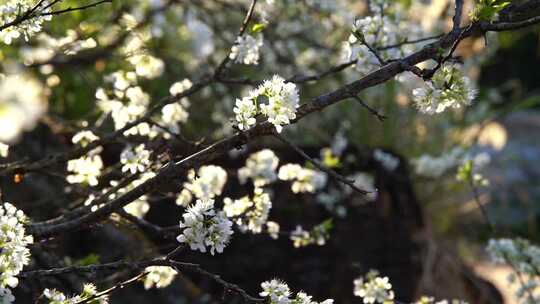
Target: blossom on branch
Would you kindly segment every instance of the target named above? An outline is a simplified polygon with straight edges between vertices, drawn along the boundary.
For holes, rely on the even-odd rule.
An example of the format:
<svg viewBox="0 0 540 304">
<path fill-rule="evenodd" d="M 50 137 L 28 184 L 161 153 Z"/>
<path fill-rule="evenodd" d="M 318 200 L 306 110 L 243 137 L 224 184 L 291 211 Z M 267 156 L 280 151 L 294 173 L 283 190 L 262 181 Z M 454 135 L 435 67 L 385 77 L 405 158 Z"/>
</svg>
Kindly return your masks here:
<svg viewBox="0 0 540 304">
<path fill-rule="evenodd" d="M 299 106 L 299 96 L 297 88 L 294 83 L 288 82 L 282 77 L 276 75 L 270 80 L 266 80 L 255 90 L 249 92 L 248 96 L 241 99 L 237 99 L 235 107 L 233 110 L 236 115 L 239 130 L 246 130 L 256 123 L 255 116 L 262 113 L 267 119 L 271 123 L 275 126 L 277 132 L 280 133 L 284 125 L 289 124 L 291 120 L 296 118 L 296 111 Z"/>
<path fill-rule="evenodd" d="M 236 41 L 231 50 L 229 58 L 233 60 L 238 63 L 249 65 L 253 64 L 254 65 L 258 64 L 259 58 L 259 51 L 263 44 L 263 38 L 261 33 L 255 37 L 247 34 L 246 35 L 237 37 Z"/>
<path fill-rule="evenodd" d="M 426 114 L 436 114 L 444 112 L 448 108 L 457 109 L 471 104 L 477 94 L 477 90 L 473 88 L 471 81 L 468 77 L 464 76 L 458 68 L 454 65 L 446 64 L 436 71 L 431 80 L 425 83 L 424 87 L 414 89 L 412 93 L 413 95 L 415 104 L 419 111 Z"/>
<path fill-rule="evenodd" d="M 212 255 L 216 252 L 221 253 L 228 244 L 233 233 L 232 226 L 232 222 L 228 219 L 223 211 L 216 212 L 214 209 L 214 200 L 210 199 L 206 200 L 197 200 L 196 204 L 189 207 L 183 215 L 183 221 L 180 221 L 180 227 L 185 229 L 177 238 L 178 242 L 188 244 L 192 250 L 198 250 L 205 253 L 208 246 Z"/>
</svg>

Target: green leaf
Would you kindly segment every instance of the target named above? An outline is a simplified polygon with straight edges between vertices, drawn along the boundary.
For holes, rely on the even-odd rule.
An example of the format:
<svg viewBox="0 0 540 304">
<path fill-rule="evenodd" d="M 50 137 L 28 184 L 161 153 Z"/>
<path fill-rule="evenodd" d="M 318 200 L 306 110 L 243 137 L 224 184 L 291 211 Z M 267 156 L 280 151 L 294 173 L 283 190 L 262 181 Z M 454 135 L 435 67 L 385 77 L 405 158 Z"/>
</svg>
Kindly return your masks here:
<svg viewBox="0 0 540 304">
<path fill-rule="evenodd" d="M 252 26 L 251 31 L 253 33 L 258 33 L 262 31 L 263 31 L 266 26 L 266 25 L 261 23 L 257 23 Z"/>
<path fill-rule="evenodd" d="M 73 264 L 77 265 L 84 266 L 95 264 L 99 264 L 100 258 L 99 254 L 91 253 L 89 254 L 83 258 L 78 260 Z"/>
</svg>

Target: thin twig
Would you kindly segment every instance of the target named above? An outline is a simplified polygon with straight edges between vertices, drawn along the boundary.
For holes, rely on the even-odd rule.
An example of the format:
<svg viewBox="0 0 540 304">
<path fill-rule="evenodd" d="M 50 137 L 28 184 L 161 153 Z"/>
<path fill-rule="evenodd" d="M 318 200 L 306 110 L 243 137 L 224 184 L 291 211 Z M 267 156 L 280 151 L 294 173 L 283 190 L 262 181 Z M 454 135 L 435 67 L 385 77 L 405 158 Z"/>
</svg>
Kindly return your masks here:
<svg viewBox="0 0 540 304">
<path fill-rule="evenodd" d="M 371 107 L 367 104 L 358 96 L 354 96 L 353 98 L 364 107 L 380 121 L 383 122 L 387 117 L 381 114 L 376 110 Z"/>
<path fill-rule="evenodd" d="M 330 175 L 330 176 L 347 185 L 360 194 L 365 195 L 372 192 L 358 188 L 354 183 L 354 180 L 349 180 L 343 176 L 331 169 L 325 166 L 318 161 L 307 155 L 303 150 L 292 143 L 279 134 L 273 134 L 275 137 L 293 149 L 311 163 L 317 168 L 321 171 L 325 172 Z"/>
<path fill-rule="evenodd" d="M 69 12 L 77 11 L 95 7 L 101 4 L 107 3 L 111 3 L 114 1 L 112 0 L 101 0 L 90 4 L 78 7 L 70 7 L 61 10 L 44 13 L 38 14 L 41 16 L 57 15 Z"/>
</svg>

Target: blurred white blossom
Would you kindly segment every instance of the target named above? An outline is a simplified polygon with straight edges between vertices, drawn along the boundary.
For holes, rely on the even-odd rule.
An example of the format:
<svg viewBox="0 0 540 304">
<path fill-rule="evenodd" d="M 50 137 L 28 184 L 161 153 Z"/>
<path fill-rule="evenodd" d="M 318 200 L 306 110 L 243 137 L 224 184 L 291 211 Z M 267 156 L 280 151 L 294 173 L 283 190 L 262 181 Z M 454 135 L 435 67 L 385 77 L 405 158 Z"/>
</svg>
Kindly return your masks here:
<svg viewBox="0 0 540 304">
<path fill-rule="evenodd" d="M 171 267 L 167 266 L 148 266 L 144 271 L 148 273 L 144 280 L 144 285 L 145 289 L 149 289 L 155 286 L 157 288 L 163 288 L 169 286 L 175 278 L 177 274 L 177 271 Z"/>
<path fill-rule="evenodd" d="M 0 77 L 0 131 L 0 141 L 7 144 L 14 143 L 20 136 L 23 131 L 28 131 L 33 129 L 38 121 L 47 109 L 47 101 L 43 87 L 38 81 L 27 75 L 22 74 L 18 75 L 8 75 L 4 77 Z"/>
<path fill-rule="evenodd" d="M 253 153 L 247 158 L 245 166 L 238 170 L 238 176 L 240 183 L 245 183 L 249 178 L 253 180 L 255 187 L 262 187 L 276 180 L 277 178 L 276 170 L 279 163 L 279 159 L 272 150 L 264 149 L 263 150 Z"/>
<path fill-rule="evenodd" d="M 280 167 L 279 171 L 278 176 L 280 180 L 288 181 L 292 181 L 291 190 L 295 193 L 299 193 L 306 192 L 313 193 L 322 188 L 326 185 L 327 179 L 326 173 L 303 167 L 297 164 L 287 164 Z"/>
<path fill-rule="evenodd" d="M 262 34 L 257 35 L 254 37 L 248 34 L 241 36 L 237 37 L 236 41 L 231 50 L 230 56 L 229 57 L 238 63 L 249 65 L 254 65 L 258 64 L 259 58 L 259 50 L 263 44 L 263 39 Z"/>
</svg>

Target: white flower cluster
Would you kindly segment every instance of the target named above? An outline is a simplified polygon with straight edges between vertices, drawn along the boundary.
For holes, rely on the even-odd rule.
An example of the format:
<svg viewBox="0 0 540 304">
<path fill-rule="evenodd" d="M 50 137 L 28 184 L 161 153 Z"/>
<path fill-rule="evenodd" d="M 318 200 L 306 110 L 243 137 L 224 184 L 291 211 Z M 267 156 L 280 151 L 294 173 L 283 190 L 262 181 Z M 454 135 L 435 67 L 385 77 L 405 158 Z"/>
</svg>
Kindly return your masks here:
<svg viewBox="0 0 540 304">
<path fill-rule="evenodd" d="M 81 39 L 80 34 L 76 31 L 72 29 L 68 29 L 65 36 L 56 38 L 44 33 L 40 33 L 36 38 L 37 45 L 27 45 L 21 48 L 20 52 L 25 64 L 27 65 L 31 65 L 35 63 L 44 63 L 51 59 L 58 54 L 74 55 L 83 50 L 95 48 L 97 46 L 97 42 L 93 38 Z"/>
<path fill-rule="evenodd" d="M 383 151 L 379 149 L 376 149 L 373 154 L 374 159 L 378 162 L 388 171 L 393 171 L 398 167 L 400 162 L 398 158 L 389 153 Z"/>
<path fill-rule="evenodd" d="M 51 15 L 41 15 L 50 11 L 50 1 L 40 1 L 38 6 L 36 8 L 36 1 L 32 0 L 4 0 L 0 6 L 0 25 L 8 24 L 14 21 L 23 14 L 35 8 L 35 12 L 26 20 L 14 26 L 3 29 L 0 33 L 0 39 L 6 44 L 11 44 L 13 40 L 17 39 L 22 35 L 27 40 L 36 33 L 41 31 L 43 22 L 51 20 Z"/>
<path fill-rule="evenodd" d="M 371 192 L 364 196 L 368 201 L 372 201 L 376 200 L 377 196 L 377 190 L 375 186 L 375 180 L 374 176 L 368 173 L 360 172 L 348 177 L 350 180 L 354 180 L 354 185 L 361 189 Z M 345 185 L 341 185 L 344 189 L 345 193 L 350 194 L 352 193 L 353 189 Z"/>
<path fill-rule="evenodd" d="M 148 54 L 139 54 L 126 58 L 135 67 L 135 71 L 137 75 L 145 78 L 152 79 L 156 78 L 163 74 L 164 69 L 165 65 L 163 61 L 160 59 Z"/>
<path fill-rule="evenodd" d="M 258 64 L 260 48 L 263 46 L 263 38 L 262 34 L 256 35 L 256 37 L 247 34 L 242 36 L 237 37 L 236 41 L 232 48 L 230 53 L 229 58 L 233 60 L 237 63 L 240 63 L 248 65 L 254 65 Z"/>
<path fill-rule="evenodd" d="M 266 230 L 272 239 L 278 239 L 279 237 L 280 230 L 280 226 L 277 222 L 271 221 L 267 221 L 266 224 L 267 229 Z"/>
<path fill-rule="evenodd" d="M 196 204 L 189 207 L 183 215 L 183 221 L 180 222 L 180 227 L 185 229 L 177 238 L 178 242 L 188 244 L 192 250 L 198 250 L 204 253 L 207 251 L 207 246 L 210 247 L 210 252 L 213 256 L 215 252 L 222 253 L 224 248 L 227 246 L 233 233 L 232 226 L 232 222 L 228 219 L 223 211 L 216 212 L 214 209 L 214 200 L 210 199 L 206 200 L 197 200 Z"/>
<path fill-rule="evenodd" d="M 8 157 L 9 151 L 9 145 L 5 144 L 1 142 L 0 143 L 0 157 Z"/>
<path fill-rule="evenodd" d="M 413 22 L 403 14 L 405 11 L 401 5 L 397 3 L 389 7 L 388 4 L 381 1 L 370 1 L 370 11 L 374 14 L 356 20 L 353 26 L 352 33 L 349 37 L 348 41 L 343 44 L 342 51 L 344 61 L 356 60 L 356 70 L 363 74 L 367 74 L 374 68 L 378 67 L 380 64 L 377 58 L 369 49 L 366 44 L 373 49 L 397 44 L 407 39 L 413 40 L 427 36 L 420 24 Z M 407 51 L 411 51 L 411 45 L 406 45 L 401 48 L 390 48 L 377 51 L 379 56 L 386 60 L 397 58 L 404 54 Z"/>
<path fill-rule="evenodd" d="M 272 203 L 269 194 L 264 192 L 261 188 L 256 188 L 254 191 L 254 196 L 252 200 L 248 196 L 235 200 L 228 198 L 224 198 L 224 205 L 223 209 L 228 218 L 236 218 L 235 222 L 239 227 L 241 231 L 250 231 L 254 233 L 262 233 L 263 225 L 267 222 Z"/>
<path fill-rule="evenodd" d="M 78 159 L 72 159 L 67 162 L 67 170 L 70 174 L 65 178 L 69 183 L 74 184 L 83 183 L 92 186 L 96 186 L 103 167 L 103 163 L 99 154 L 101 151 L 101 147 L 97 147 Z M 81 131 L 72 136 L 72 142 L 83 147 L 87 146 L 90 143 L 100 139 L 92 131 Z"/>
<path fill-rule="evenodd" d="M 304 230 L 301 225 L 297 225 L 295 230 L 290 233 L 290 238 L 293 243 L 293 247 L 298 248 L 308 246 L 314 244 L 321 246 L 325 245 L 330 236 L 329 232 L 332 226 L 331 221 L 328 220 L 320 224 L 313 227 L 311 231 Z"/>
<path fill-rule="evenodd" d="M 427 154 L 424 154 L 417 158 L 412 161 L 416 174 L 427 177 L 434 178 L 440 177 L 443 174 L 448 170 L 458 165 L 464 152 L 461 148 L 457 147 L 446 153 L 441 155 L 437 157 L 431 156 Z"/>
<path fill-rule="evenodd" d="M 423 113 L 430 114 L 441 113 L 448 108 L 459 108 L 463 106 L 469 106 L 477 95 L 477 90 L 473 88 L 471 81 L 468 77 L 464 76 L 457 66 L 450 64 L 446 64 L 437 70 L 430 81 L 426 82 L 424 87 L 413 89 L 413 95 L 415 104 L 419 111 Z"/>
<path fill-rule="evenodd" d="M 103 88 L 98 88 L 95 95 L 97 100 L 97 104 L 101 111 L 107 114 L 110 114 L 114 122 L 116 131 L 123 128 L 129 123 L 139 118 L 144 115 L 150 102 L 150 96 L 143 91 L 141 87 L 137 86 L 137 75 L 133 72 L 117 71 L 105 77 L 106 82 L 112 84 L 112 89 L 109 93 Z M 145 122 L 132 127 L 124 132 L 124 136 L 133 135 L 138 135 L 151 137 L 155 137 L 158 133 L 154 127 Z"/>
<path fill-rule="evenodd" d="M 41 117 L 47 110 L 47 101 L 43 87 L 39 82 L 30 76 L 29 75 L 10 75 L 4 76 L 0 75 L 0 124 L 0 142 L 7 144 L 15 142 L 20 136 L 23 131 L 28 131 L 34 128 L 36 124 Z M 0 19 L 3 17 L 0 12 Z"/>
<path fill-rule="evenodd" d="M 298 292 L 294 298 L 289 298 L 291 297 L 291 293 L 290 289 L 286 283 L 280 280 L 276 279 L 272 279 L 272 280 L 261 283 L 261 286 L 263 291 L 259 293 L 260 296 L 268 298 L 270 304 L 331 304 L 334 302 L 332 299 L 328 299 L 321 302 L 312 301 L 312 297 L 303 292 Z"/>
<path fill-rule="evenodd" d="M 392 290 L 392 286 L 390 282 L 388 277 L 380 277 L 378 271 L 372 270 L 367 273 L 365 277 L 360 277 L 354 280 L 354 295 L 363 298 L 363 303 L 367 304 L 378 303 L 393 303 L 394 297 L 394 293 Z"/>
<path fill-rule="evenodd" d="M 15 288 L 19 282 L 16 276 L 22 271 L 23 267 L 29 263 L 30 252 L 27 246 L 33 242 L 32 236 L 25 235 L 25 230 L 24 225 L 27 221 L 27 218 L 23 212 L 10 203 L 2 203 L 0 206 L 0 298 L 3 304 L 11 304 L 15 299 L 12 294 L 10 288 Z"/>
<path fill-rule="evenodd" d="M 500 239 L 490 239 L 486 249 L 490 256 L 493 262 L 511 265 L 516 272 L 508 276 L 507 280 L 510 285 L 516 283 L 516 278 L 519 277 L 521 278 L 520 287 L 515 294 L 520 303 L 538 303 L 540 300 L 540 295 L 536 294 L 537 288 L 540 284 L 540 277 L 537 275 L 540 268 L 540 247 L 532 244 L 528 240 L 522 239 L 512 239 L 502 238 Z M 521 282 L 526 279 L 524 283 Z"/>
<path fill-rule="evenodd" d="M 261 187 L 271 183 L 277 179 L 276 169 L 277 169 L 279 163 L 279 159 L 272 150 L 266 149 L 259 151 L 252 154 L 247 158 L 245 166 L 238 170 L 238 176 L 240 183 L 244 184 L 248 178 L 252 178 L 255 187 Z"/>
<path fill-rule="evenodd" d="M 171 267 L 167 266 L 148 266 L 144 271 L 148 273 L 144 281 L 144 288 L 149 289 L 155 286 L 157 288 L 163 288 L 169 286 L 175 278 L 177 274 L 178 274 L 176 270 Z"/>
<path fill-rule="evenodd" d="M 212 199 L 217 196 L 221 195 L 224 186 L 227 180 L 227 172 L 221 167 L 213 165 L 201 166 L 196 174 L 193 169 L 188 172 L 188 182 L 184 182 L 184 188 L 181 192 L 176 201 L 177 204 L 181 206 L 188 206 L 194 196 L 198 199 L 205 200 Z"/>
<path fill-rule="evenodd" d="M 137 172 L 143 172 L 147 169 L 150 164 L 150 158 L 151 152 L 148 150 L 146 150 L 144 144 L 140 144 L 134 148 L 130 146 L 126 147 L 123 151 L 120 156 L 120 160 L 123 165 L 122 168 L 122 172 L 126 172 L 128 171 L 133 174 Z"/>
<path fill-rule="evenodd" d="M 292 191 L 295 193 L 301 193 L 306 192 L 313 193 L 322 188 L 326 185 L 327 179 L 326 173 L 305 168 L 297 164 L 286 164 L 279 168 L 278 179 L 286 181 L 293 181 L 291 187 Z"/>
<path fill-rule="evenodd" d="M 190 105 L 189 99 L 184 97 L 180 99 L 180 101 L 165 105 L 162 109 L 162 113 L 161 120 L 162 124 L 169 129 L 172 133 L 179 133 L 179 123 L 184 123 L 188 121 L 189 114 L 186 110 Z M 172 96 L 175 96 L 184 92 L 192 87 L 192 83 L 189 79 L 185 79 L 171 85 L 169 91 Z"/>
<path fill-rule="evenodd" d="M 270 80 L 266 80 L 256 89 L 249 92 L 248 96 L 241 99 L 236 99 L 236 103 L 233 110 L 235 114 L 239 129 L 244 130 L 248 129 L 256 123 L 255 115 L 262 114 L 275 126 L 278 133 L 282 131 L 283 125 L 289 124 L 291 120 L 296 118 L 296 111 L 299 106 L 299 96 L 296 84 L 288 82 L 282 77 L 276 75 Z M 259 104 L 259 99 L 265 99 L 266 103 Z"/>
<path fill-rule="evenodd" d="M 423 296 L 413 304 L 468 304 L 466 301 L 454 299 L 452 300 L 443 300 L 437 301 L 432 297 Z"/>
<path fill-rule="evenodd" d="M 155 57 L 148 53 L 146 45 L 152 38 L 152 34 L 148 31 L 132 31 L 125 45 L 122 50 L 126 57 L 127 61 L 135 67 L 135 73 L 139 76 L 144 78 L 153 79 L 162 75 L 165 68 L 164 62 L 160 59 Z M 132 23 L 136 23 L 135 18 L 128 13 L 121 17 L 123 18 L 122 22 L 125 23 L 127 29 L 131 31 Z"/>
<path fill-rule="evenodd" d="M 82 183 L 87 184 L 91 186 L 95 186 L 99 184 L 98 178 L 101 174 L 101 171 L 103 167 L 103 163 L 101 157 L 96 154 L 93 155 L 89 153 L 89 154 L 77 159 L 69 160 L 67 163 L 67 171 L 71 173 L 65 178 L 69 183 L 74 184 Z"/>
<path fill-rule="evenodd" d="M 68 297 L 63 293 L 57 290 L 48 288 L 43 291 L 43 297 L 48 300 L 48 304 L 75 304 L 85 302 L 83 303 L 96 304 L 108 304 L 109 300 L 107 295 L 103 295 L 97 296 L 98 292 L 95 285 L 91 283 L 83 284 L 83 290 L 80 295 L 76 295 L 72 297 Z"/>
<path fill-rule="evenodd" d="M 92 131 L 85 130 L 87 131 L 80 131 L 73 136 L 72 139 L 72 143 L 81 145 L 83 147 L 87 146 L 90 143 L 94 141 L 99 140 L 99 136 L 98 138 Z"/>
</svg>

